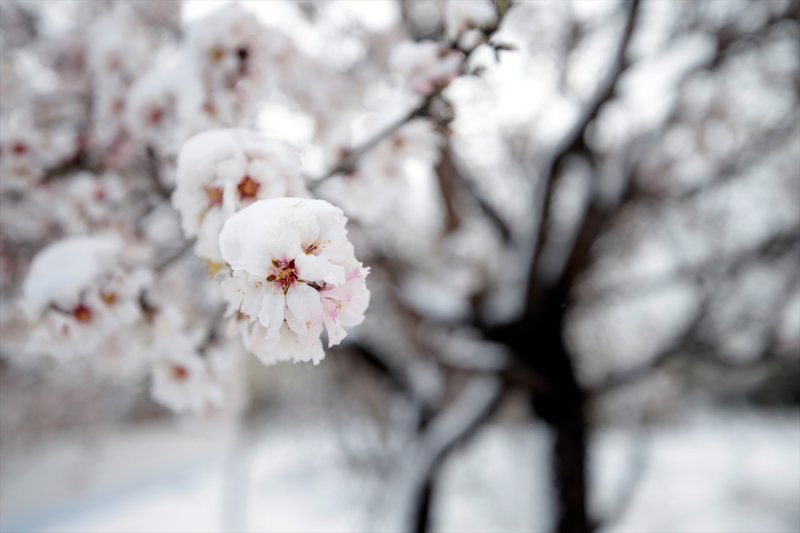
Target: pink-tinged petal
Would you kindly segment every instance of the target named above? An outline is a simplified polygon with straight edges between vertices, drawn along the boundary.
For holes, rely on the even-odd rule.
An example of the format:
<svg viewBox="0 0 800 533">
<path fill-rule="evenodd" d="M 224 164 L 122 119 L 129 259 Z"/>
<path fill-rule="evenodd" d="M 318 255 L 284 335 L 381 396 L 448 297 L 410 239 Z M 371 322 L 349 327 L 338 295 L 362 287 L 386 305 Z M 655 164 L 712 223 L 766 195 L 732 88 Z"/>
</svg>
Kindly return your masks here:
<svg viewBox="0 0 800 533">
<path fill-rule="evenodd" d="M 337 320 L 328 313 L 324 314 L 324 323 L 326 328 L 328 339 L 328 348 L 339 344 L 344 339 L 347 334 L 346 330 L 341 325 Z"/>
<path fill-rule="evenodd" d="M 303 321 L 314 321 L 321 315 L 323 310 L 320 298 L 319 292 L 315 289 L 304 283 L 298 283 L 289 289 L 286 295 L 286 305 L 296 318 Z"/>
</svg>

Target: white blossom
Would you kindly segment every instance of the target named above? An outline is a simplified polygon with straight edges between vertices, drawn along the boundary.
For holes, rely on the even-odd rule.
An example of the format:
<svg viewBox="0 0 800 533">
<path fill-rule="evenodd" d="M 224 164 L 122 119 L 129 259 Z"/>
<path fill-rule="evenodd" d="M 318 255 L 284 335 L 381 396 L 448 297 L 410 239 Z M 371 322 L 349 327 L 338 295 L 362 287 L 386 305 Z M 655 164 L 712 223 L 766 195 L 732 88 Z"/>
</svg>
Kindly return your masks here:
<svg viewBox="0 0 800 533">
<path fill-rule="evenodd" d="M 153 365 L 151 394 L 156 401 L 177 412 L 187 412 L 201 416 L 213 408 L 221 405 L 223 398 L 222 390 L 210 374 L 207 362 L 198 354 L 196 345 L 191 338 L 184 335 L 171 335 L 169 347 L 158 352 Z"/>
<path fill-rule="evenodd" d="M 204 86 L 206 98 L 203 104 L 206 111 L 225 124 L 236 123 L 253 110 L 253 106 L 266 92 L 268 85 L 268 72 L 288 51 L 289 41 L 282 33 L 264 28 L 252 14 L 232 4 L 195 23 L 189 28 L 187 36 L 187 52 L 189 61 Z"/>
<path fill-rule="evenodd" d="M 0 174 L 3 178 L 0 182 L 0 192 L 11 190 L 23 191 L 29 189 L 33 183 L 41 177 L 43 169 L 40 155 L 42 151 L 42 142 L 37 137 L 28 121 L 17 121 L 3 120 L 0 124 Z"/>
<path fill-rule="evenodd" d="M 240 326 L 246 347 L 267 364 L 283 360 L 319 362 L 324 356 L 319 337 L 325 325 L 328 331 L 329 347 L 340 342 L 344 335 L 343 327 L 361 323 L 370 296 L 363 281 L 367 273 L 355 259 L 352 245 L 347 238 L 346 219 L 341 210 L 324 201 L 298 198 L 281 198 L 260 201 L 238 212 L 226 222 L 220 235 L 220 247 L 223 258 L 232 270 L 232 276 L 223 282 L 223 293 L 229 304 L 229 314 L 238 313 L 242 320 Z"/>
<path fill-rule="evenodd" d="M 167 69 L 165 70 L 154 70 L 143 76 L 132 86 L 129 93 L 125 116 L 126 122 L 136 138 L 155 146 L 159 146 L 162 150 L 165 143 L 169 146 L 175 142 L 174 135 L 180 121 L 178 113 L 178 102 L 188 91 L 183 91 L 181 76 L 186 74 L 177 69 Z"/>
<path fill-rule="evenodd" d="M 281 141 L 270 139 L 257 132 L 241 129 L 222 129 L 208 131 L 194 136 L 185 142 L 178 157 L 175 192 L 172 199 L 174 205 L 181 214 L 182 227 L 186 237 L 197 237 L 195 251 L 199 256 L 212 262 L 220 262 L 218 239 L 221 228 L 226 219 L 238 210 L 260 199 L 284 196 L 307 196 L 308 192 L 301 178 L 299 159 L 289 145 Z"/>
<path fill-rule="evenodd" d="M 119 263 L 123 245 L 117 237 L 75 237 L 62 240 L 47 247 L 34 259 L 23 286 L 22 307 L 32 328 L 29 350 L 47 353 L 59 357 L 74 355 L 95 355 L 107 341 L 122 329 L 131 327 L 140 317 L 139 298 L 142 290 L 151 283 L 151 275 L 145 271 L 128 271 Z"/>
</svg>

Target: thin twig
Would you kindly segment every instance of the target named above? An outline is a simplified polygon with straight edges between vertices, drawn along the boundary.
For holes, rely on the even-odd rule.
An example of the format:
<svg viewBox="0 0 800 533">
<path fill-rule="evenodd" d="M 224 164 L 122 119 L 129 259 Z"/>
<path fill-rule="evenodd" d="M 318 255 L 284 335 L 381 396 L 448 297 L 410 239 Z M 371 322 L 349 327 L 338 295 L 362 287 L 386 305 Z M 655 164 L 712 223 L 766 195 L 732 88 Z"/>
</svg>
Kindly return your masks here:
<svg viewBox="0 0 800 533">
<path fill-rule="evenodd" d="M 383 140 L 391 135 L 411 120 L 418 117 L 425 116 L 432 100 L 436 93 L 424 99 L 421 103 L 401 117 L 394 121 L 358 147 L 348 150 L 346 154 L 338 164 L 327 172 L 321 177 L 309 184 L 309 189 L 313 191 L 324 181 L 337 175 L 351 172 L 355 169 L 355 165 L 362 156 Z"/>
</svg>

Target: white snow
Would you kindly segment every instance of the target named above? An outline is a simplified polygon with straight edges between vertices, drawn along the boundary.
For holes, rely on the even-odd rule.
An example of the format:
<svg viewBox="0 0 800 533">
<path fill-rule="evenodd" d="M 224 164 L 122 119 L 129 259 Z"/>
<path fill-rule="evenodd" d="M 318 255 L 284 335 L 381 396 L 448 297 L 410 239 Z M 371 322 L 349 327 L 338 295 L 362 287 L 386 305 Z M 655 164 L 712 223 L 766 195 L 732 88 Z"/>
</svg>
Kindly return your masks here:
<svg viewBox="0 0 800 533">
<path fill-rule="evenodd" d="M 333 430 L 331 423 L 283 419 L 263 422 L 243 446 L 235 444 L 232 428 L 209 427 L 179 428 L 168 425 L 122 429 L 94 438 L 65 438 L 45 446 L 15 451 L 3 450 L 0 484 L 0 531 L 96 532 L 133 531 L 257 531 L 270 532 L 397 531 L 399 501 L 391 483 L 346 454 L 340 433 L 363 434 L 365 428 L 354 423 Z M 746 411 L 709 411 L 653 428 L 648 433 L 643 474 L 632 501 L 619 522 L 606 525 L 607 532 L 795 532 L 800 524 L 800 422 L 795 413 L 769 413 Z M 522 425 L 491 425 L 465 447 L 453 453 L 443 472 L 433 523 L 435 531 L 484 532 L 547 531 L 550 514 L 546 456 L 549 440 L 542 428 Z M 600 515 L 615 503 L 641 433 L 630 429 L 613 429 L 600 432 L 594 452 L 595 503 Z"/>
</svg>

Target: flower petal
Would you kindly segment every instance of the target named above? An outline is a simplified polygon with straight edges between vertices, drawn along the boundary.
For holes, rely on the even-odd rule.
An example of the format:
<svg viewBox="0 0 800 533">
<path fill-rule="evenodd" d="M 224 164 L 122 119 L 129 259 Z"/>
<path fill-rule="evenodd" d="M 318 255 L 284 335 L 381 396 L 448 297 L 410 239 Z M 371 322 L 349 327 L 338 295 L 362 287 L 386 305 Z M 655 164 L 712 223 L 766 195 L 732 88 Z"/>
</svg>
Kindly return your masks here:
<svg viewBox="0 0 800 533">
<path fill-rule="evenodd" d="M 321 314 L 323 310 L 319 292 L 305 283 L 298 283 L 289 289 L 286 295 L 286 305 L 296 318 L 303 321 L 315 321 Z"/>
<path fill-rule="evenodd" d="M 284 317 L 286 299 L 282 291 L 278 287 L 272 288 L 272 287 L 263 293 L 263 300 L 261 308 L 258 314 L 258 320 L 260 324 L 269 330 L 269 336 L 277 335 L 283 321 Z"/>
<path fill-rule="evenodd" d="M 294 259 L 298 272 L 300 278 L 306 281 L 312 281 L 316 282 L 323 281 L 337 286 L 345 283 L 345 271 L 344 267 L 333 264 L 322 256 L 318 256 L 305 254 L 300 254 Z"/>
</svg>

